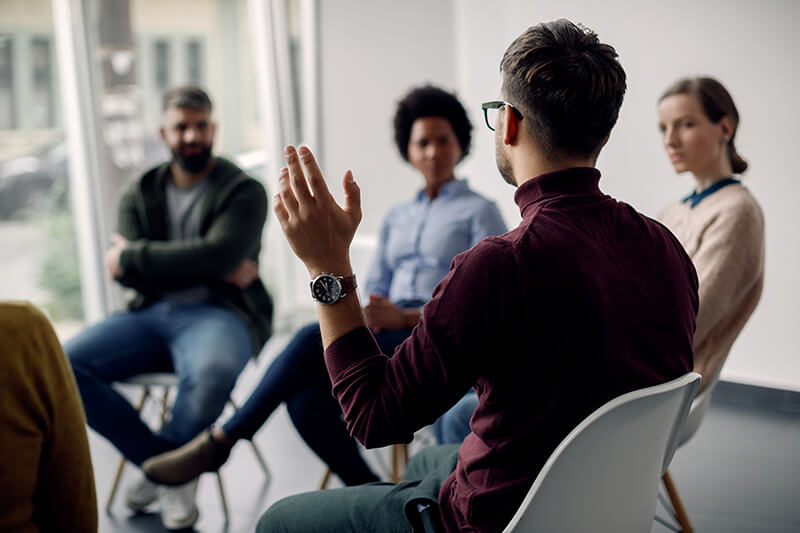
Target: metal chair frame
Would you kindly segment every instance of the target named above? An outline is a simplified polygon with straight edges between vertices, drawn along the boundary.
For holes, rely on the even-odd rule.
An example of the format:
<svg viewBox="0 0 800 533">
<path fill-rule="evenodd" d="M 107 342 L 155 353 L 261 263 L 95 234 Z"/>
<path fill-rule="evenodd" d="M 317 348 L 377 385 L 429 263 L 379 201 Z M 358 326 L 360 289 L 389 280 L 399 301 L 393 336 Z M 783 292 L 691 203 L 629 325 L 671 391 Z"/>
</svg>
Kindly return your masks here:
<svg viewBox="0 0 800 533">
<path fill-rule="evenodd" d="M 169 411 L 169 396 L 172 389 L 178 386 L 178 377 L 172 373 L 147 373 L 134 376 L 118 383 L 126 385 L 142 386 L 142 392 L 135 406 L 137 412 L 141 413 L 148 398 L 157 399 L 160 405 L 160 423 L 162 428 Z M 116 495 L 125 465 L 128 461 L 122 456 L 119 462 L 106 505 L 106 511 L 109 513 Z M 214 473 L 217 480 L 222 508 L 226 522 L 228 519 L 228 507 L 221 475 L 219 470 Z M 258 463 L 267 478 L 270 474 L 269 470 L 257 445 L 251 439 L 250 445 Z M 227 403 L 237 412 L 239 408 L 230 395 Z M 160 389 L 162 393 L 159 399 L 156 395 L 155 389 Z"/>
</svg>

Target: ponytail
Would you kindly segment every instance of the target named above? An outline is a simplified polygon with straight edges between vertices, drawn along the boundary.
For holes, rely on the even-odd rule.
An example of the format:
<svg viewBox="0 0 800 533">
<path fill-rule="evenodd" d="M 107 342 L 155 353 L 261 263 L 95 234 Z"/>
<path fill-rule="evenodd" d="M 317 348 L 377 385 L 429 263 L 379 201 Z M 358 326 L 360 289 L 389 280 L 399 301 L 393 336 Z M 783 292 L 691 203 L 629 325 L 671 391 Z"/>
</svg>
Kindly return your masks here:
<svg viewBox="0 0 800 533">
<path fill-rule="evenodd" d="M 737 174 L 741 174 L 745 172 L 748 167 L 748 163 L 740 156 L 735 147 L 732 138 L 727 145 L 728 149 L 728 154 L 733 173 Z"/>
</svg>

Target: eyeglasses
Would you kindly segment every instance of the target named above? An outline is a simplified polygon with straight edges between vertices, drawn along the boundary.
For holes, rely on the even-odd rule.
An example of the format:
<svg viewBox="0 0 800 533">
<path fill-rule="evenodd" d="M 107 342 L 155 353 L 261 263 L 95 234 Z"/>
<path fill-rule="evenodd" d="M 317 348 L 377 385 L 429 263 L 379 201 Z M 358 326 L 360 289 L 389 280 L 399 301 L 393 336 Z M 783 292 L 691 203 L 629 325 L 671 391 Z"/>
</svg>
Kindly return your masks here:
<svg viewBox="0 0 800 533">
<path fill-rule="evenodd" d="M 504 101 L 490 101 L 481 104 L 484 114 L 485 121 L 487 126 L 491 131 L 495 131 L 495 125 L 499 112 L 504 106 L 508 105 L 519 121 L 523 119 L 522 113 L 511 103 Z"/>
</svg>

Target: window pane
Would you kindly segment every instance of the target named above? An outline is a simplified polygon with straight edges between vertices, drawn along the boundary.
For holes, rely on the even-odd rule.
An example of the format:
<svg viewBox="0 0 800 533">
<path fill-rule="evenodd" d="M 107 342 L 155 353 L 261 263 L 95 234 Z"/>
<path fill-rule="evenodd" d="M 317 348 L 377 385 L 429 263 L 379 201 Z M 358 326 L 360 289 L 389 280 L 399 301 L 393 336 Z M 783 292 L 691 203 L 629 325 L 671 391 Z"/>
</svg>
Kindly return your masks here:
<svg viewBox="0 0 800 533">
<path fill-rule="evenodd" d="M 169 46 L 167 42 L 163 41 L 157 41 L 154 45 L 155 84 L 155 88 L 162 91 L 169 87 Z"/>
<path fill-rule="evenodd" d="M 195 85 L 203 85 L 202 72 L 202 67 L 201 46 L 199 42 L 195 41 L 190 41 L 187 45 L 187 57 L 188 79 L 188 83 Z"/>
<path fill-rule="evenodd" d="M 15 127 L 16 124 L 15 115 L 13 80 L 13 43 L 12 36 L 7 34 L 0 34 L 0 129 L 9 129 Z"/>
<path fill-rule="evenodd" d="M 48 39 L 34 39 L 31 44 L 31 56 L 33 81 L 31 117 L 34 127 L 45 128 L 54 126 L 53 105 L 51 45 Z"/>
<path fill-rule="evenodd" d="M 0 17 L 4 32 L 0 37 L 0 246 L 3 256 L 0 266 L 0 299 L 28 300 L 43 309 L 54 323 L 57 332 L 63 340 L 82 325 L 83 313 L 76 241 L 72 217 L 68 176 L 68 156 L 63 131 L 59 128 L 56 80 L 53 75 L 54 57 L 51 8 L 49 0 L 26 0 L 24 10 L 18 9 L 19 3 L 0 1 Z"/>
</svg>

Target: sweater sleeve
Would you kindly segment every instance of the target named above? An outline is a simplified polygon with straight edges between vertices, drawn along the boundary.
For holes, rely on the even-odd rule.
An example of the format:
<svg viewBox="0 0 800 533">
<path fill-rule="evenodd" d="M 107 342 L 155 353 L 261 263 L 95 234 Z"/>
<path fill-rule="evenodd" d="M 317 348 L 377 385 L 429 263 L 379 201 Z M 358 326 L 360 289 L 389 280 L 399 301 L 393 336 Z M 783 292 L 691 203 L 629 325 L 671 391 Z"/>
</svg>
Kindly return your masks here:
<svg viewBox="0 0 800 533">
<path fill-rule="evenodd" d="M 699 247 L 692 258 L 698 273 L 700 302 L 694 341 L 695 347 L 700 346 L 714 329 L 758 281 L 763 273 L 764 228 L 763 217 L 757 205 L 753 203 L 722 211 L 703 232 Z"/>
<path fill-rule="evenodd" d="M 264 189 L 257 181 L 249 179 L 236 186 L 215 217 L 208 231 L 202 237 L 178 241 L 153 241 L 142 239 L 132 242 L 121 254 L 121 263 L 127 275 L 134 279 L 145 279 L 150 283 L 174 288 L 198 285 L 221 280 L 226 275 L 236 269 L 246 257 L 253 258 L 260 245 L 262 228 L 266 220 L 267 201 Z"/>
<path fill-rule="evenodd" d="M 80 399 L 72 372 L 53 329 L 45 316 L 31 305 L 3 306 L 2 316 L 4 345 L 8 373 L 16 376 L 10 385 L 14 394 L 14 406 L 5 403 L 4 409 L 15 409 L 13 427 L 27 430 L 5 434 L 3 441 L 4 451 L 13 454 L 14 464 L 7 467 L 25 470 L 13 476 L 19 484 L 18 491 L 27 490 L 21 480 L 31 475 L 36 476 L 31 496 L 32 504 L 31 518 L 41 531 L 88 532 L 97 531 L 98 523 L 95 487 L 84 416 Z M 26 444 L 26 449 L 13 453 L 14 447 Z M 33 434 L 38 434 L 36 441 L 40 444 L 33 445 Z M 35 460 L 35 464 L 26 463 L 26 457 Z"/>
<path fill-rule="evenodd" d="M 421 320 L 408 339 L 396 349 L 392 358 L 382 354 L 367 328 L 357 329 L 337 339 L 326 349 L 325 358 L 333 386 L 333 392 L 340 402 L 348 429 L 366 447 L 378 447 L 399 442 L 409 442 L 416 430 L 434 421 L 465 394 L 485 370 L 485 354 L 492 353 L 492 345 L 510 321 L 497 299 L 508 292 L 508 285 L 515 283 L 513 276 L 499 274 L 508 271 L 509 256 L 486 241 L 456 257 L 449 273 L 436 289 L 432 300 L 425 306 Z"/>
</svg>

